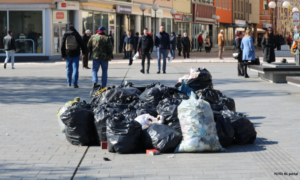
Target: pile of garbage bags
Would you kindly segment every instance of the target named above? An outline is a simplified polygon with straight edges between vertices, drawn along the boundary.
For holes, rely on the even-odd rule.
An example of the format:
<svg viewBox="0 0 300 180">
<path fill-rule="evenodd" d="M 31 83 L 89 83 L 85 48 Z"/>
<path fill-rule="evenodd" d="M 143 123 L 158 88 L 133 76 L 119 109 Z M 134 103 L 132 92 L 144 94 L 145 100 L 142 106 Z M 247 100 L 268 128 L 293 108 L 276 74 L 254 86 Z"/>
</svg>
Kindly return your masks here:
<svg viewBox="0 0 300 180">
<path fill-rule="evenodd" d="M 204 68 L 197 68 L 194 67 L 190 69 L 190 74 L 180 78 L 175 87 L 168 87 L 158 83 L 151 84 L 145 87 L 135 87 L 131 82 L 124 85 L 104 88 L 99 85 L 93 88 L 90 93 L 90 99 L 89 104 L 77 98 L 73 101 L 67 102 L 57 113 L 60 130 L 65 133 L 67 139 L 72 145 L 91 146 L 100 146 L 102 142 L 107 142 L 109 152 L 122 154 L 133 153 L 145 153 L 147 149 L 156 149 L 162 153 L 199 152 L 216 152 L 225 151 L 224 147 L 228 147 L 232 144 L 237 144 L 241 145 L 255 142 L 256 136 L 256 132 L 254 126 L 244 115 L 237 113 L 234 100 L 213 88 L 212 77 L 209 71 Z"/>
</svg>

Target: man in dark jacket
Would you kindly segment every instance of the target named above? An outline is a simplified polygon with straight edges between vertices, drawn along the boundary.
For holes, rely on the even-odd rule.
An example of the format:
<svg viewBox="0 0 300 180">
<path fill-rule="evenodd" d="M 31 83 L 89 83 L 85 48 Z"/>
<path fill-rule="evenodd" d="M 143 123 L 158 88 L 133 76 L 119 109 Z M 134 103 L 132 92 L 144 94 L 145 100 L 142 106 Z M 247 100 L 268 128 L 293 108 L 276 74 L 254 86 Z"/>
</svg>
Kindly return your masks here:
<svg viewBox="0 0 300 180">
<path fill-rule="evenodd" d="M 177 42 L 176 40 L 178 52 L 178 56 L 181 56 L 182 47 L 181 40 L 181 34 L 179 34 L 177 38 Z"/>
<path fill-rule="evenodd" d="M 120 45 L 123 50 L 123 48 L 124 40 L 126 36 L 127 36 L 125 30 L 121 38 L 121 41 Z M 124 51 L 124 55 L 123 59 L 124 59 L 128 58 L 126 54 L 126 51 Z"/>
<path fill-rule="evenodd" d="M 3 38 L 3 43 L 6 54 L 6 58 L 4 64 L 4 69 L 6 69 L 6 66 L 9 60 L 10 58 L 11 60 L 11 65 L 12 69 L 16 69 L 14 67 L 14 54 L 16 51 L 15 40 L 13 36 L 12 35 L 12 31 L 10 30 L 8 30 L 8 35 Z"/>
<path fill-rule="evenodd" d="M 72 75 L 72 71 L 73 73 L 73 82 L 74 88 L 78 88 L 78 82 L 79 70 L 78 72 L 80 53 L 80 47 L 82 51 L 82 58 L 84 58 L 85 57 L 86 47 L 81 37 L 75 28 L 73 24 L 69 24 L 69 30 L 65 33 L 63 37 L 61 51 L 63 60 L 66 61 L 67 67 L 67 82 L 69 87 L 71 87 Z"/>
<path fill-rule="evenodd" d="M 184 60 L 186 57 L 189 58 L 190 45 L 190 41 L 187 35 L 187 33 L 184 33 L 184 36 L 181 41 L 183 50 Z"/>
<path fill-rule="evenodd" d="M 153 49 L 153 40 L 151 36 L 149 35 L 148 34 L 148 30 L 146 27 L 144 30 L 144 34 L 140 39 L 139 43 L 138 44 L 138 49 L 142 48 L 141 49 L 142 57 L 142 66 L 141 73 L 145 74 L 144 69 L 145 59 L 147 56 L 147 72 L 149 75 L 150 61 L 150 55 Z"/>
<path fill-rule="evenodd" d="M 165 75 L 166 71 L 166 63 L 167 53 L 170 53 L 170 39 L 169 34 L 165 32 L 165 30 L 164 26 L 160 26 L 160 32 L 156 34 L 155 41 L 155 45 L 157 49 L 157 56 L 158 66 L 158 70 L 157 74 L 160 74 L 161 66 L 161 54 L 163 54 L 163 72 Z"/>
<path fill-rule="evenodd" d="M 83 59 L 82 57 L 82 61 L 83 69 L 90 69 L 88 66 L 89 55 L 89 51 L 87 47 L 88 42 L 91 36 L 91 32 L 90 30 L 86 30 L 84 35 L 82 37 L 84 45 L 86 48 L 85 54 Z"/>
<path fill-rule="evenodd" d="M 127 31 L 127 35 L 124 40 L 123 47 L 123 51 L 126 51 L 126 55 L 129 59 L 129 66 L 133 65 L 132 64 L 133 59 L 132 58 L 132 52 L 135 53 L 135 38 L 132 36 L 130 31 Z"/>
</svg>

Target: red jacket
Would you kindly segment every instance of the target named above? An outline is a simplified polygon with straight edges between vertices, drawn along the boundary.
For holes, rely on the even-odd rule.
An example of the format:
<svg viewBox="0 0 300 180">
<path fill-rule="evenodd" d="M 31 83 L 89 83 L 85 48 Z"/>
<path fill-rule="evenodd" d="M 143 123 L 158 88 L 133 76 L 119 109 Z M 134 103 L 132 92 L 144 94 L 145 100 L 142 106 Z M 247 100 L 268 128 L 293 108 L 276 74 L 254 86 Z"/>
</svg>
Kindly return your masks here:
<svg viewBox="0 0 300 180">
<path fill-rule="evenodd" d="M 203 38 L 201 34 L 198 36 L 198 41 L 199 43 L 203 43 Z"/>
</svg>

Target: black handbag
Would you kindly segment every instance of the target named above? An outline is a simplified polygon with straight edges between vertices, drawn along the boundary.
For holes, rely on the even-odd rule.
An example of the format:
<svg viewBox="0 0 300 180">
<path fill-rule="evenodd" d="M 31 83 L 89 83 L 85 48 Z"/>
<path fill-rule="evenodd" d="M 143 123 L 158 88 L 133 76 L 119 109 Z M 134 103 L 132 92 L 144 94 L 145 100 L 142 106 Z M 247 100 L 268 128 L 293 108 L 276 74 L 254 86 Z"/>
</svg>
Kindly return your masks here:
<svg viewBox="0 0 300 180">
<path fill-rule="evenodd" d="M 255 65 L 260 65 L 260 61 L 258 55 L 253 62 L 252 60 L 252 64 Z"/>
</svg>

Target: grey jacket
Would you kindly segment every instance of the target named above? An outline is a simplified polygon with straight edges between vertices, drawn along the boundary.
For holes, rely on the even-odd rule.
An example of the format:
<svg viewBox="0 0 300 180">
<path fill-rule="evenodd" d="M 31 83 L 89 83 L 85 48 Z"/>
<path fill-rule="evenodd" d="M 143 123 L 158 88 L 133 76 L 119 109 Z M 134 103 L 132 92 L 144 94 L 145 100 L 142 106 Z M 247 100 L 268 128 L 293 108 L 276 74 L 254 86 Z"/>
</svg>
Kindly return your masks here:
<svg viewBox="0 0 300 180">
<path fill-rule="evenodd" d="M 16 50 L 15 41 L 14 37 L 9 34 L 3 38 L 3 42 L 4 48 L 6 51 L 12 50 Z"/>
</svg>

